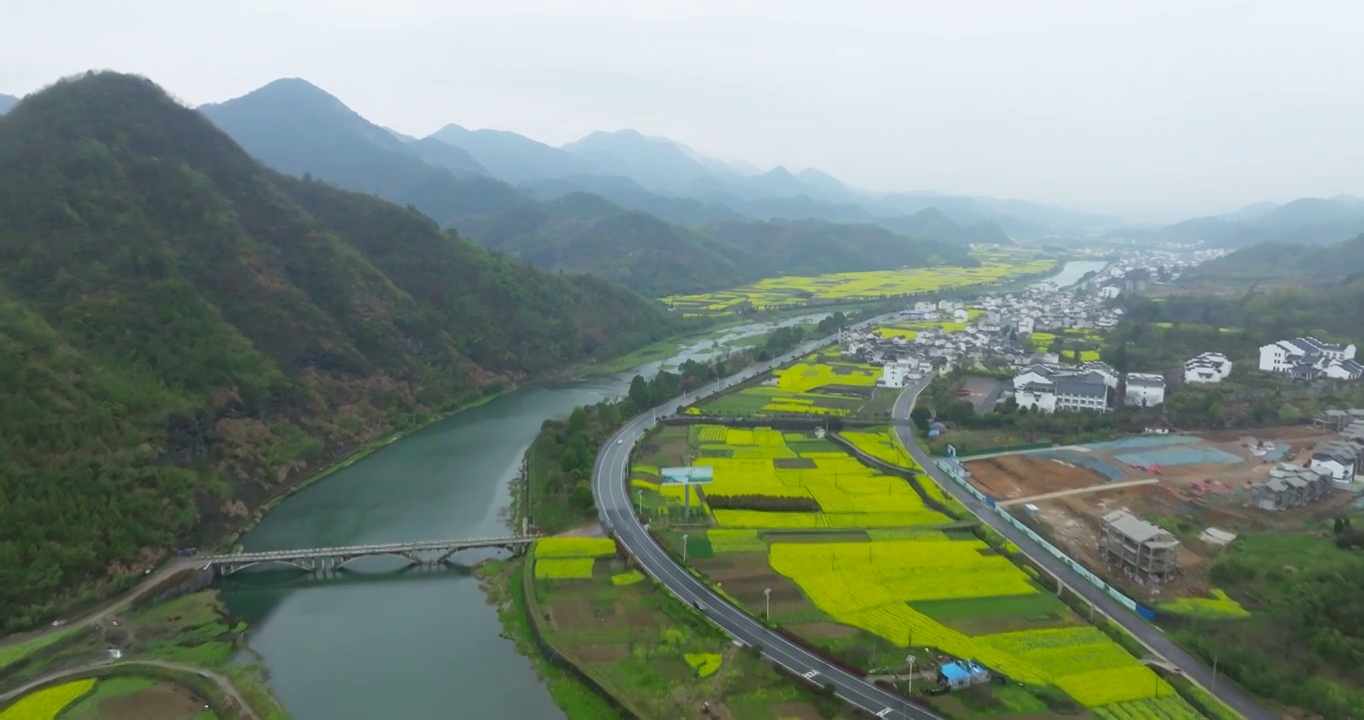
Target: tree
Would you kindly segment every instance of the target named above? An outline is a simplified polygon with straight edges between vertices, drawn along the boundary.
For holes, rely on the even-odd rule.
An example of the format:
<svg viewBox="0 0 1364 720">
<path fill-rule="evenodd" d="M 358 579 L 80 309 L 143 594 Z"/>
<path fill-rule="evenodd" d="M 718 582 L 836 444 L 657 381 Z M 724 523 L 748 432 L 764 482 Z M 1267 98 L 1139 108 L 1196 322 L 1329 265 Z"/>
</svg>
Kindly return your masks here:
<svg viewBox="0 0 1364 720">
<path fill-rule="evenodd" d="M 1278 414 L 1280 422 L 1285 425 L 1291 425 L 1296 424 L 1302 420 L 1302 412 L 1295 406 L 1289 403 L 1285 403 L 1278 409 Z"/>
<path fill-rule="evenodd" d="M 628 395 L 629 399 L 636 409 L 643 409 L 651 406 L 651 394 L 648 382 L 642 376 L 637 374 L 632 380 L 629 388 Z"/>
<path fill-rule="evenodd" d="M 927 407 L 917 406 L 910 412 L 910 418 L 921 433 L 928 433 L 932 412 Z"/>
</svg>

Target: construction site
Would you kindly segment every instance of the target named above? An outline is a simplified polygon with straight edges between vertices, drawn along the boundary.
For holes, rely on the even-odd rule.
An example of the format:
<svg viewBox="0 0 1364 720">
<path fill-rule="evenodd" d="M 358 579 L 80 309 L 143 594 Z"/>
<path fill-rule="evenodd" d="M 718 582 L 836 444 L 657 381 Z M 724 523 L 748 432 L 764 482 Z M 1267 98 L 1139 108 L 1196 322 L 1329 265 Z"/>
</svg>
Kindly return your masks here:
<svg viewBox="0 0 1364 720">
<path fill-rule="evenodd" d="M 1319 427 L 1296 426 L 1243 432 L 1145 435 L 1105 442 L 979 457 L 963 462 L 974 486 L 1090 568 L 1125 584 L 1148 600 L 1206 592 L 1202 571 L 1212 553 L 1241 534 L 1275 530 L 1294 530 L 1336 515 L 1357 498 L 1305 469 L 1314 449 L 1335 439 L 1329 431 Z"/>
</svg>

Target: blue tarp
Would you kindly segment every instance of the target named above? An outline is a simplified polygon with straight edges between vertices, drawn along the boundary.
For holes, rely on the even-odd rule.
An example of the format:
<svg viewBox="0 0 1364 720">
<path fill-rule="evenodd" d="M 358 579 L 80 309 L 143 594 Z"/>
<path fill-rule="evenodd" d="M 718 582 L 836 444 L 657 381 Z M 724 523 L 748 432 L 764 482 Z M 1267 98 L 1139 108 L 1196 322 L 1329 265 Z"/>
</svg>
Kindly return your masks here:
<svg viewBox="0 0 1364 720">
<path fill-rule="evenodd" d="M 940 666 L 939 672 L 948 682 L 953 684 L 965 682 L 974 677 L 986 673 L 985 669 L 977 664 L 969 662 L 952 662 Z"/>
<path fill-rule="evenodd" d="M 1174 446 L 1133 453 L 1115 455 L 1116 459 L 1133 466 L 1148 467 L 1152 465 L 1173 466 L 1211 463 L 1230 464 L 1241 462 L 1241 458 L 1235 455 L 1216 448 L 1204 446 Z"/>
</svg>

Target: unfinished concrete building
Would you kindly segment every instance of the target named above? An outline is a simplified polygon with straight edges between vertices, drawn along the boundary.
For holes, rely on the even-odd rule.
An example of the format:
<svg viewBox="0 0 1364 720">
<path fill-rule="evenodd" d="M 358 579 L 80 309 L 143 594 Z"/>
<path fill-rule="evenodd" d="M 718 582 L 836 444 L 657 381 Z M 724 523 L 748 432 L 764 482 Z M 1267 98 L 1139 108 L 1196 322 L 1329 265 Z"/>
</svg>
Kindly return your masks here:
<svg viewBox="0 0 1364 720">
<path fill-rule="evenodd" d="M 1330 493 L 1332 485 L 1330 476 L 1307 467 L 1290 464 L 1280 464 L 1271 470 L 1269 481 L 1252 486 L 1253 496 L 1251 502 L 1253 506 L 1264 510 L 1279 511 L 1306 505 L 1316 501 Z"/>
<path fill-rule="evenodd" d="M 1120 566 L 1126 574 L 1140 580 L 1166 581 L 1173 578 L 1178 567 L 1177 562 L 1179 542 L 1173 535 L 1157 526 L 1136 517 L 1125 509 L 1118 509 L 1103 516 L 1103 527 L 1100 543 L 1100 550 L 1107 562 Z"/>
</svg>

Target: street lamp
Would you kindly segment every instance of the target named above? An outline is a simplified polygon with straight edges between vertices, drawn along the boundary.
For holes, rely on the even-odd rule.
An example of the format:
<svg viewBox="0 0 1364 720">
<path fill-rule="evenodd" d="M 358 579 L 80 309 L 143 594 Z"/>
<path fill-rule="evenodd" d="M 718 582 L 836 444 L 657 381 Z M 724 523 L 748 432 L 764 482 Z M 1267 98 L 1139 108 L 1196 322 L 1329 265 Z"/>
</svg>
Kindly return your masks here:
<svg viewBox="0 0 1364 720">
<path fill-rule="evenodd" d="M 642 488 L 637 491 L 638 504 L 638 508 L 637 512 L 642 515 Z"/>
<path fill-rule="evenodd" d="M 773 590 L 769 587 L 764 588 L 764 593 L 766 601 L 766 620 L 770 625 L 770 596 L 772 591 Z"/>
<path fill-rule="evenodd" d="M 682 550 L 682 558 L 684 565 L 687 561 L 687 545 L 689 536 L 686 534 L 682 534 L 682 541 L 683 545 Z"/>
<path fill-rule="evenodd" d="M 905 657 L 909 667 L 909 673 L 907 690 L 907 694 L 912 695 L 912 685 L 914 670 L 914 666 L 917 659 L 915 655 L 910 654 Z"/>
</svg>

